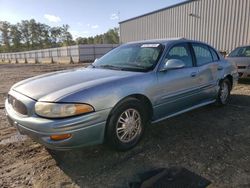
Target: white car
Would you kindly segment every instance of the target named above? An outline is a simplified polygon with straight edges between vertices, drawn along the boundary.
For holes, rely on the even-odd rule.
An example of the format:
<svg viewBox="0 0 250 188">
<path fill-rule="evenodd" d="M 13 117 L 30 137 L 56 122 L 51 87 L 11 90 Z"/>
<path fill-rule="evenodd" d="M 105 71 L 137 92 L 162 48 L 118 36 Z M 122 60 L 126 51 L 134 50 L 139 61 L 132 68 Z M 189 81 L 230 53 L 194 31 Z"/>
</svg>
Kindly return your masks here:
<svg viewBox="0 0 250 188">
<path fill-rule="evenodd" d="M 235 49 L 228 55 L 227 60 L 231 62 L 236 64 L 238 69 L 239 77 L 242 78 L 250 78 L 250 46 L 243 46 Z"/>
</svg>

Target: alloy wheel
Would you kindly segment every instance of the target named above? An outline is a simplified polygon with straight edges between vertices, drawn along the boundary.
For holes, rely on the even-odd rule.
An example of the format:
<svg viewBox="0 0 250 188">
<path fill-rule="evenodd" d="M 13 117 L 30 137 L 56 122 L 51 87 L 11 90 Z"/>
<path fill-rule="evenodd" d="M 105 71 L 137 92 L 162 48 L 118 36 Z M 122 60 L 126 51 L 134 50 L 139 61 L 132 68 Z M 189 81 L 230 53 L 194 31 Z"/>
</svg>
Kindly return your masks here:
<svg viewBox="0 0 250 188">
<path fill-rule="evenodd" d="M 118 119 L 116 127 L 116 133 L 118 138 L 121 142 L 126 143 L 133 141 L 137 136 L 138 134 L 139 136 L 142 130 L 141 123 L 142 123 L 140 113 L 135 109 L 130 108 L 123 112 Z"/>
</svg>

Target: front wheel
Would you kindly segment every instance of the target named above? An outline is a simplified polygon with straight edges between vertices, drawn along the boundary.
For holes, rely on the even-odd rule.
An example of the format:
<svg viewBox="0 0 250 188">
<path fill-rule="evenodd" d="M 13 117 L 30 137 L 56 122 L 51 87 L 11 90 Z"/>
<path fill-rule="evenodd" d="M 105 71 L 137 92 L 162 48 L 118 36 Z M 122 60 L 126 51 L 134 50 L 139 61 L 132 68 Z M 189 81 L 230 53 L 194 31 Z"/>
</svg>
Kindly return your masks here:
<svg viewBox="0 0 250 188">
<path fill-rule="evenodd" d="M 219 85 L 220 86 L 218 95 L 217 99 L 217 103 L 220 105 L 224 105 L 228 103 L 230 97 L 231 85 L 229 80 L 227 79 L 225 79 L 221 81 Z"/>
<path fill-rule="evenodd" d="M 106 136 L 106 141 L 107 139 L 109 145 L 115 149 L 123 151 L 130 149 L 136 145 L 137 145 L 141 138 L 143 134 L 145 125 L 147 122 L 147 120 L 145 108 L 139 100 L 132 98 L 128 99 L 126 99 L 119 104 L 118 105 L 113 111 L 107 125 Z"/>
</svg>

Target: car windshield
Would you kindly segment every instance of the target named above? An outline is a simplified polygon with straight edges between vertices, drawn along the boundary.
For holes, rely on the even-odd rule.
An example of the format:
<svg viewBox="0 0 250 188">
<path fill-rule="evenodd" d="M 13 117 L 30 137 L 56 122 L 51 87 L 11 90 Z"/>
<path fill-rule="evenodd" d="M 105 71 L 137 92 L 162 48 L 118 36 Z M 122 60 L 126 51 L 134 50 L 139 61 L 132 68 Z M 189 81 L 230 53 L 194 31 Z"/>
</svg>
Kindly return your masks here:
<svg viewBox="0 0 250 188">
<path fill-rule="evenodd" d="M 150 43 L 144 44 L 146 43 L 141 43 L 139 44 L 129 44 L 121 46 L 113 50 L 92 64 L 95 67 L 100 68 L 115 69 L 131 71 L 138 71 L 145 72 L 153 69 L 157 63 L 160 58 L 164 48 L 163 44 L 153 43 L 148 44 Z"/>
<path fill-rule="evenodd" d="M 250 46 L 246 46 L 248 47 L 241 47 L 237 48 L 230 53 L 229 56 L 230 57 L 250 57 Z"/>
</svg>

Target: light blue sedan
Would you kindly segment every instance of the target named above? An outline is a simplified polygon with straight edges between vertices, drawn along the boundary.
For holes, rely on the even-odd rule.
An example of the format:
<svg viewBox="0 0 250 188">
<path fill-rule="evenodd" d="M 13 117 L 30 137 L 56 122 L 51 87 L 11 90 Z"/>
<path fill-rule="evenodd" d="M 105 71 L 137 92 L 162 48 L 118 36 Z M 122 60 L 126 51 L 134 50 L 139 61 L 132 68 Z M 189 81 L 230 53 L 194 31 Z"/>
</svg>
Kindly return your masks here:
<svg viewBox="0 0 250 188">
<path fill-rule="evenodd" d="M 33 139 L 51 149 L 60 150 L 66 150 L 89 145 L 106 143 L 118 150 L 127 150 L 135 146 L 141 139 L 145 130 L 150 123 L 155 123 L 170 117 L 216 102 L 222 106 L 229 101 L 230 92 L 238 79 L 237 68 L 222 57 L 215 49 L 208 45 L 200 42 L 183 39 L 166 39 L 135 42 L 122 45 L 107 54 L 88 67 L 51 73 L 24 80 L 14 85 L 10 90 L 5 105 L 8 118 L 11 124 L 16 126 L 21 133 L 29 135 Z"/>
</svg>

